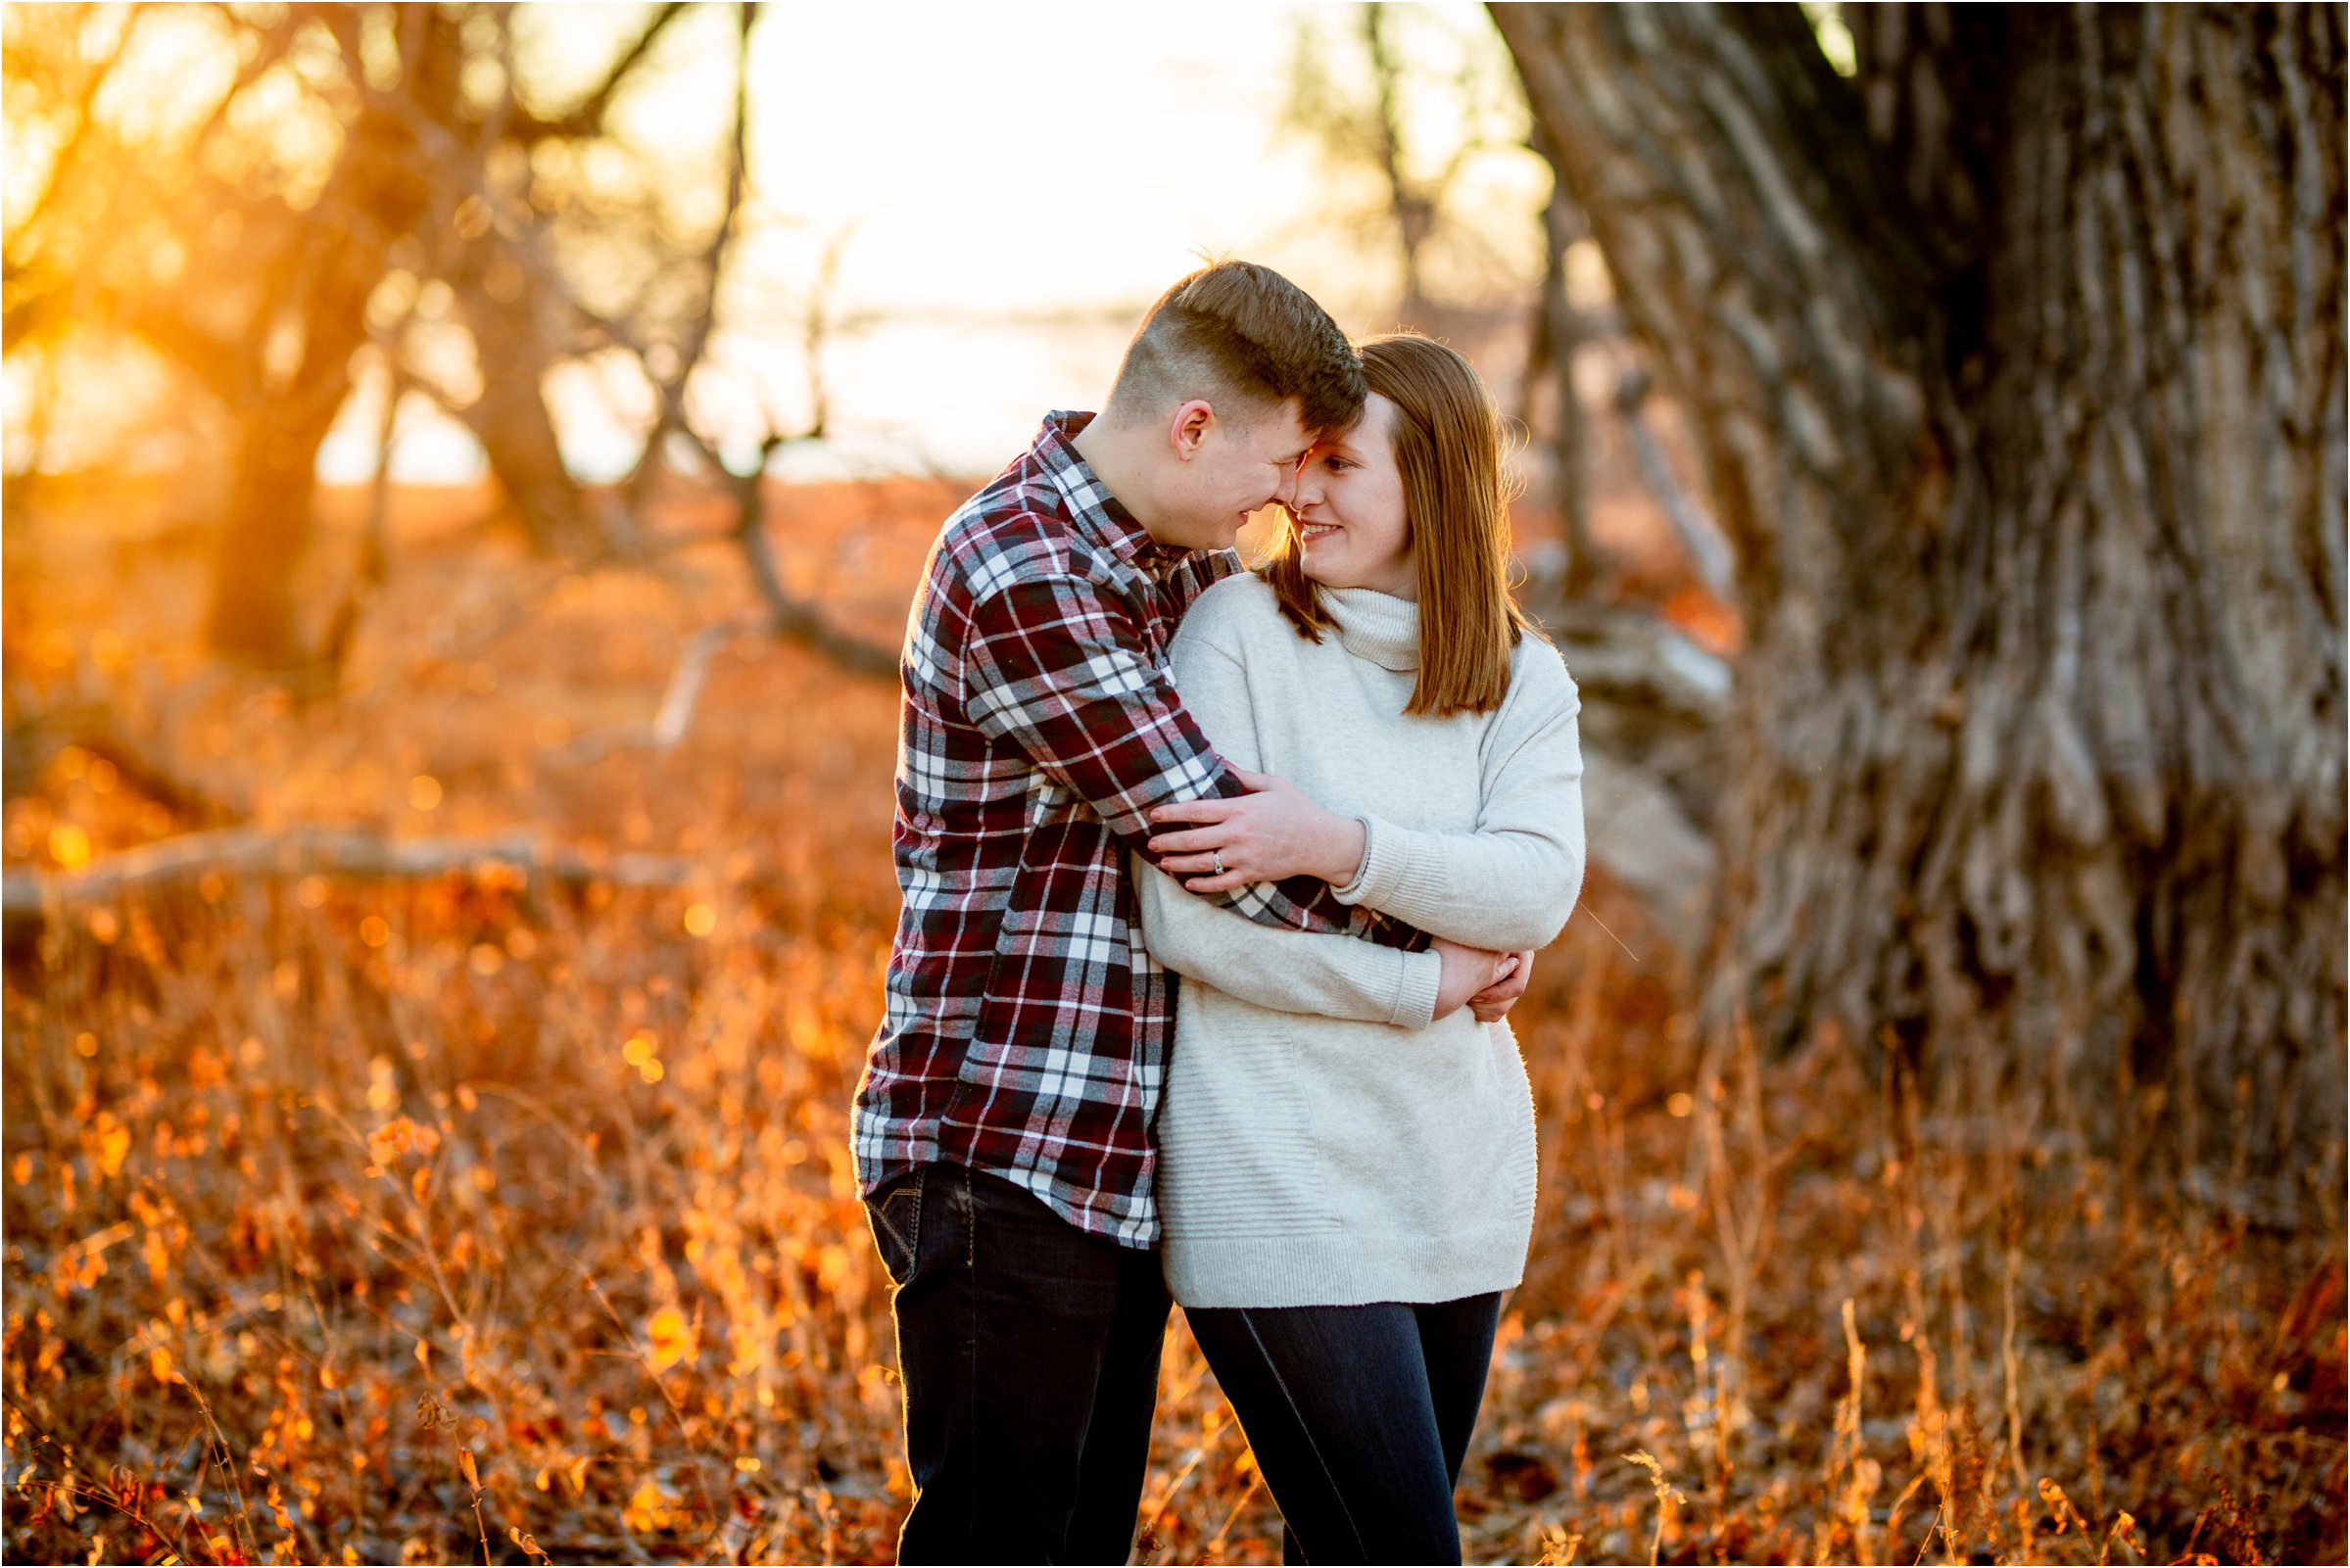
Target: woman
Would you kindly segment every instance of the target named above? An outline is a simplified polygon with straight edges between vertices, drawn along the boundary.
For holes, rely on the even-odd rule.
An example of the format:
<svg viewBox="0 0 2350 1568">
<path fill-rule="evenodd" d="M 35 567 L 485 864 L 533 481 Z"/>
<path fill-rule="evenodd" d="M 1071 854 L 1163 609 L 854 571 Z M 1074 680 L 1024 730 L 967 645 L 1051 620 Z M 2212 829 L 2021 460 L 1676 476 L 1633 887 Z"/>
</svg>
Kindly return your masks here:
<svg viewBox="0 0 2350 1568">
<path fill-rule="evenodd" d="M 1307 457 L 1274 560 L 1260 573 L 1223 582 L 1192 607 L 1171 655 L 1183 701 L 1220 751 L 1241 768 L 1279 774 L 1320 803 L 1311 855 L 1267 836 L 1262 796 L 1170 808 L 1152 842 L 1175 877 L 1221 888 L 1322 866 L 1355 868 L 1339 897 L 1398 917 L 1438 939 L 1423 953 L 1336 936 L 1268 930 L 1196 897 L 1137 857 L 1144 933 L 1153 956 L 1185 976 L 1158 1134 L 1166 1271 L 1307 1561 L 1460 1561 L 1452 1497 L 1479 1404 L 1504 1291 L 1519 1281 L 1531 1232 L 1536 1173 L 1531 1090 L 1509 1026 L 1484 1022 L 1464 1004 L 1563 927 L 1582 883 L 1583 858 L 1576 689 L 1554 647 L 1526 630 L 1511 601 L 1498 415 L 1463 356 L 1425 338 L 1393 335 L 1362 346 L 1371 397 L 1360 421 Z"/>
</svg>

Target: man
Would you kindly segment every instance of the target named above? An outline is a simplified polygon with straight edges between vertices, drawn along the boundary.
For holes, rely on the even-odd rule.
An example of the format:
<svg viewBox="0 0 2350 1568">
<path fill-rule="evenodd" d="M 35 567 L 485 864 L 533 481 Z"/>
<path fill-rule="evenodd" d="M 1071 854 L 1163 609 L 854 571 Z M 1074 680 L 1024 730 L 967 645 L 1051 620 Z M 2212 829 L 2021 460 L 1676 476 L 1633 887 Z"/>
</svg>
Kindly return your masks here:
<svg viewBox="0 0 2350 1568">
<path fill-rule="evenodd" d="M 1151 1135 L 1173 1024 L 1175 982 L 1144 952 L 1125 858 L 1149 836 L 1153 807 L 1245 790 L 1184 712 L 1165 671 L 1165 651 L 1185 607 L 1239 563 L 1228 547 L 1249 514 L 1286 497 L 1318 431 L 1351 424 L 1367 395 L 1353 349 L 1319 307 L 1277 272 L 1236 261 L 1201 269 L 1168 290 L 1135 333 L 1101 414 L 1051 413 L 1029 451 L 947 520 L 930 557 L 905 637 L 895 851 L 904 904 L 887 981 L 887 1011 L 856 1096 L 853 1141 L 875 1237 L 892 1281 L 914 1505 L 901 1532 L 900 1560 L 1123 1562 L 1128 1553 L 1144 1471 L 1169 1298 L 1160 1271 Z M 1214 895 L 1260 923 L 1411 945 L 1419 933 L 1337 899 L 1326 881 L 1304 877 Z"/>
</svg>

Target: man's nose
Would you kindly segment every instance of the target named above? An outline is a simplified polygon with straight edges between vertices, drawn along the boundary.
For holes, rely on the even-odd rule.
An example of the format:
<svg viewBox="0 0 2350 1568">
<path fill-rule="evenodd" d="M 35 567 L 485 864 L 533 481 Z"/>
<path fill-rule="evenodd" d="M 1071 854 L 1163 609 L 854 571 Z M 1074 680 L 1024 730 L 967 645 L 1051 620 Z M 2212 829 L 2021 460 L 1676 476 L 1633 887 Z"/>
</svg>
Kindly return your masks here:
<svg viewBox="0 0 2350 1568">
<path fill-rule="evenodd" d="M 1298 468 L 1292 467 L 1284 473 L 1269 503 L 1278 504 L 1287 509 L 1294 510 L 1300 481 Z"/>
</svg>

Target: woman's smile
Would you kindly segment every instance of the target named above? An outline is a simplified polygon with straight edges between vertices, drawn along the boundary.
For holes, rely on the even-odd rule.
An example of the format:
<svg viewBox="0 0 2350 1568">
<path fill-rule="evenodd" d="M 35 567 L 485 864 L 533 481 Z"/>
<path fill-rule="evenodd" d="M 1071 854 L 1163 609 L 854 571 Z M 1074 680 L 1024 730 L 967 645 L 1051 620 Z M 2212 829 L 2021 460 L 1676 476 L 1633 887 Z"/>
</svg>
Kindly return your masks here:
<svg viewBox="0 0 2350 1568">
<path fill-rule="evenodd" d="M 1408 598 L 1415 595 L 1416 572 L 1402 478 L 1394 451 L 1395 409 L 1390 400 L 1373 391 L 1359 421 L 1351 429 L 1319 441 L 1303 462 L 1288 508 L 1301 570 L 1314 581 L 1328 588 L 1363 587 Z"/>
</svg>

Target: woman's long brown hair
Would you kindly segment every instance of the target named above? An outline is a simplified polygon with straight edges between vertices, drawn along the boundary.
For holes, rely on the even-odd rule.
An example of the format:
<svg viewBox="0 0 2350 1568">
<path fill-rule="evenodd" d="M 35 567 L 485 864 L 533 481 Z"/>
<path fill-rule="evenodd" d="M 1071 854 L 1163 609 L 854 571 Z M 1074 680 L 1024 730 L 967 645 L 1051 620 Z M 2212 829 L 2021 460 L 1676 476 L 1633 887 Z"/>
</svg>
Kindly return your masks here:
<svg viewBox="0 0 2350 1568">
<path fill-rule="evenodd" d="M 1369 389 L 1394 404 L 1393 443 L 1406 499 L 1408 541 L 1415 553 L 1419 618 L 1419 669 L 1406 713 L 1437 716 L 1493 710 L 1508 692 L 1512 650 L 1527 624 L 1509 593 L 1510 539 L 1498 410 L 1472 365 L 1453 349 L 1417 334 L 1396 334 L 1367 339 L 1359 349 Z M 1271 559 L 1261 568 L 1283 612 L 1309 641 L 1319 641 L 1319 629 L 1332 624 L 1302 565 L 1296 520 L 1286 513 Z"/>
</svg>

